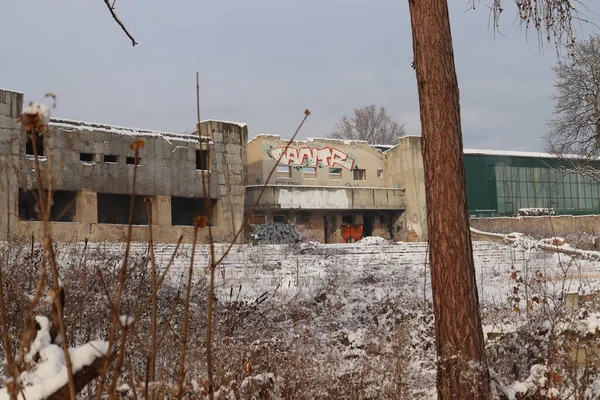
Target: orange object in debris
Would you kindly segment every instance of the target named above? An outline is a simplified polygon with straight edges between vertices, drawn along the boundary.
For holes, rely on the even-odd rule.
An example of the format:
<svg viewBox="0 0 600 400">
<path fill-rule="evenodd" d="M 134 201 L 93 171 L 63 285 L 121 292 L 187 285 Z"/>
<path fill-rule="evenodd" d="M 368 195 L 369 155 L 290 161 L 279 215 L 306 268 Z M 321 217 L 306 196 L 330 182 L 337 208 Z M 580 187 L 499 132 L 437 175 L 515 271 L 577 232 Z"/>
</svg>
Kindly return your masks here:
<svg viewBox="0 0 600 400">
<path fill-rule="evenodd" d="M 363 224 L 357 224 L 353 225 L 347 224 L 349 225 L 341 225 L 341 235 L 345 242 L 348 242 L 351 238 L 355 242 L 359 241 L 363 235 Z"/>
</svg>

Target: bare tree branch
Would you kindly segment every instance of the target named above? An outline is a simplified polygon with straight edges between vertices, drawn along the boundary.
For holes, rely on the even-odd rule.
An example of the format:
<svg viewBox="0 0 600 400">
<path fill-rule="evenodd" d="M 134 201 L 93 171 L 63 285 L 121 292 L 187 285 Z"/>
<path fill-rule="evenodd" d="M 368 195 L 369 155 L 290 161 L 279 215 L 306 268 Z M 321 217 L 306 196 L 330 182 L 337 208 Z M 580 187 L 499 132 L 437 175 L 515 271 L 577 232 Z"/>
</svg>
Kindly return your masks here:
<svg viewBox="0 0 600 400">
<path fill-rule="evenodd" d="M 114 0 L 112 5 L 111 5 L 109 0 L 104 0 L 104 1 L 110 12 L 113 18 L 122 29 L 132 42 L 133 47 L 137 44 L 138 44 L 131 34 L 130 34 L 125 26 L 118 17 L 114 11 L 115 7 L 116 0 L 115 1 Z"/>
<path fill-rule="evenodd" d="M 518 19 L 528 32 L 532 30 L 536 31 L 538 40 L 538 44 L 540 48 L 544 48 L 544 43 L 553 43 L 558 50 L 564 46 L 569 52 L 575 45 L 575 39 L 576 37 L 573 26 L 573 21 L 577 21 L 595 24 L 585 18 L 585 15 L 579 10 L 586 10 L 588 9 L 583 1 L 575 0 L 512 0 L 517 9 Z M 499 21 L 501 16 L 504 11 L 504 5 L 509 0 L 492 0 L 490 7 L 491 16 L 489 20 L 493 22 L 495 32 L 499 32 Z M 476 0 L 472 0 L 472 6 L 475 7 Z"/>
<path fill-rule="evenodd" d="M 555 102 L 554 113 L 554 118 L 547 123 L 549 131 L 545 138 L 548 151 L 559 156 L 568 170 L 589 177 L 595 180 L 600 180 L 600 35 L 596 34 L 584 41 L 579 41 L 573 46 L 571 56 L 560 60 L 553 69 L 556 74 L 555 92 L 553 98 Z"/>
</svg>

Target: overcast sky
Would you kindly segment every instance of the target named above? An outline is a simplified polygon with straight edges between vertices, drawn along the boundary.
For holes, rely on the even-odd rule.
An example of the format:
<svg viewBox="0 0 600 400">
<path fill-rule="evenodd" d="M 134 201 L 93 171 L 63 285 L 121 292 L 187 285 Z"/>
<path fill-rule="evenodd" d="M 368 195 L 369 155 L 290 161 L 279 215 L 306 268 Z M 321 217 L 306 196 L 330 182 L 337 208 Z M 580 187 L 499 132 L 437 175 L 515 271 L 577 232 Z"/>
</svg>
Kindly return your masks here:
<svg viewBox="0 0 600 400">
<path fill-rule="evenodd" d="M 392 116 L 406 125 L 409 134 L 421 134 L 415 72 L 411 69 L 412 47 L 408 2 L 399 0 L 168 0 L 117 0 L 117 13 L 139 43 L 135 48 L 113 20 L 102 0 L 32 0 L 2 2 L 0 87 L 24 92 L 26 101 L 40 99 L 48 90 L 58 95 L 58 105 L 54 115 L 58 117 L 134 127 L 181 132 L 192 129 L 195 123 L 195 71 L 201 74 L 202 119 L 218 119 L 248 123 L 250 138 L 263 132 L 289 137 L 303 116 L 305 107 L 312 112 L 299 137 L 322 137 L 331 131 L 336 120 L 364 105 L 386 106 Z M 461 99 L 464 142 L 467 148 L 515 150 L 542 150 L 545 121 L 552 116 L 553 73 L 551 67 L 556 61 L 554 48 L 540 52 L 535 36 L 528 39 L 509 11 L 501 22 L 502 36 L 490 32 L 486 0 L 477 1 L 475 10 L 468 9 L 468 0 L 449 0 L 450 13 Z M 516 8 L 511 0 L 505 0 L 507 11 Z M 599 18 L 589 11 L 586 15 L 597 23 Z"/>
</svg>

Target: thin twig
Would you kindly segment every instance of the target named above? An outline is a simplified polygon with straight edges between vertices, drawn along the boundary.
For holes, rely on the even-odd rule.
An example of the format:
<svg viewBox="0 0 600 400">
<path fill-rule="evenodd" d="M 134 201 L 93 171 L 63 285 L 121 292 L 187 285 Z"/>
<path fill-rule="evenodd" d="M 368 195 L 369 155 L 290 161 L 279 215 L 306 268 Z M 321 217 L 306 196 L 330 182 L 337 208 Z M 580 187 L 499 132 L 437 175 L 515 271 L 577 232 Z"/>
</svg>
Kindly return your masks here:
<svg viewBox="0 0 600 400">
<path fill-rule="evenodd" d="M 34 156 L 36 179 L 40 201 L 39 207 L 43 221 L 44 233 L 44 249 L 47 254 L 47 260 L 51 267 L 53 284 L 54 289 L 57 294 L 61 292 L 61 287 L 55 255 L 52 242 L 50 218 L 51 202 L 50 198 L 51 194 L 51 179 L 49 179 L 48 186 L 48 196 L 45 195 L 42 182 L 42 176 L 36 140 L 32 138 Z M 68 344 L 64 320 L 63 305 L 61 301 L 61 296 L 56 295 L 54 299 L 56 310 L 56 318 L 58 321 L 59 330 L 61 337 L 61 344 L 64 354 L 68 380 L 69 396 L 74 400 L 76 397 L 76 391 L 73 374 L 71 359 L 68 349 Z M 33 129 L 31 135 L 36 135 Z"/>
<path fill-rule="evenodd" d="M 113 18 L 122 29 L 132 42 L 133 47 L 137 44 L 138 44 L 133 37 L 128 31 L 124 24 L 122 23 L 116 14 L 114 10 L 114 2 L 112 6 L 108 0 L 104 0 L 104 1 L 110 12 Z"/>
<path fill-rule="evenodd" d="M 3 266 L 0 263 L 0 315 L 2 327 L 3 342 L 6 356 L 6 367 L 11 380 L 5 384 L 11 400 L 17 399 L 18 387 L 17 376 L 11 346 L 9 334 L 8 322 L 4 298 Z"/>
<path fill-rule="evenodd" d="M 307 108 L 304 113 L 305 115 L 295 132 L 287 143 L 284 149 L 274 165 L 273 166 L 256 200 L 248 213 L 244 219 L 242 225 L 241 225 L 232 241 L 221 256 L 215 263 L 215 267 L 219 265 L 225 258 L 229 253 L 231 249 L 236 242 L 242 232 L 244 227 L 248 222 L 252 215 L 255 209 L 256 209 L 263 194 L 266 189 L 267 185 L 288 148 L 292 144 L 304 123 L 310 114 L 310 112 Z"/>
<path fill-rule="evenodd" d="M 213 308 L 214 286 L 214 274 L 216 266 L 215 259 L 215 249 L 212 231 L 211 211 L 210 186 L 211 168 L 209 166 L 212 162 L 210 152 L 211 148 L 210 141 L 207 145 L 206 167 L 208 174 L 205 174 L 205 169 L 201 167 L 201 172 L 203 195 L 205 203 L 205 217 L 209 219 L 208 228 L 210 248 L 209 285 L 207 309 L 206 355 L 207 359 L 207 370 L 209 385 L 208 389 L 209 399 L 214 400 L 213 372 L 212 357 L 212 324 Z M 197 80 L 196 84 L 197 104 L 197 128 L 199 144 L 202 147 L 202 140 L 200 116 L 200 104 L 199 75 L 198 71 L 196 75 Z M 179 394 L 182 395 L 182 386 Z M 196 229 L 199 224 L 195 223 Z M 193 251 L 192 258 L 195 256 Z M 194 241 L 194 249 L 195 247 L 195 239 Z"/>
<path fill-rule="evenodd" d="M 144 388 L 144 398 L 148 399 L 148 387 L 147 382 L 155 380 L 155 368 L 157 331 L 157 272 L 155 260 L 154 249 L 152 226 L 152 198 L 146 198 L 147 206 L 148 221 L 149 243 L 148 242 L 151 264 L 151 300 L 152 304 L 151 313 L 151 339 L 150 352 L 146 374 L 146 384 Z"/>
<path fill-rule="evenodd" d="M 171 266 L 172 266 L 176 255 L 183 238 L 183 236 L 180 236 L 177 243 L 176 247 L 167 266 L 163 272 L 157 284 L 157 291 L 161 287 Z M 138 311 L 132 323 L 132 326 L 136 324 L 145 312 L 152 301 L 152 297 L 149 297 L 144 304 Z"/>
<path fill-rule="evenodd" d="M 181 399 L 183 395 L 183 391 L 185 375 L 185 362 L 187 347 L 187 343 L 189 327 L 189 310 L 191 298 L 191 292 L 195 247 L 196 247 L 199 224 L 195 223 L 191 258 L 189 266 L 186 293 L 186 297 L 184 306 L 183 325 L 180 359 L 178 382 L 177 398 Z"/>
</svg>

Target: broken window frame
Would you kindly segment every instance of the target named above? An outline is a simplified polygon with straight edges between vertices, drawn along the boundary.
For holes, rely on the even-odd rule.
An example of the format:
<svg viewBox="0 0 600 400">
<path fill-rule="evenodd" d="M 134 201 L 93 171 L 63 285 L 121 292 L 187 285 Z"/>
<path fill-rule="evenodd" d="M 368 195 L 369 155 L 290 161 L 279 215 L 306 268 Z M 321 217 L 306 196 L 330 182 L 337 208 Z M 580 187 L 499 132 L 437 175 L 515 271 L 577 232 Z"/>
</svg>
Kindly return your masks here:
<svg viewBox="0 0 600 400">
<path fill-rule="evenodd" d="M 276 175 L 277 179 L 291 179 L 292 177 L 292 170 L 291 166 L 279 165 L 277 165 L 276 171 Z"/>
<path fill-rule="evenodd" d="M 297 213 L 295 217 L 295 223 L 303 225 L 304 224 L 308 224 L 310 219 L 310 215 L 307 213 Z"/>
<path fill-rule="evenodd" d="M 141 166 L 141 158 L 138 157 L 137 161 L 137 165 L 136 162 L 136 160 L 134 156 L 127 156 L 126 159 L 126 164 L 128 165 L 132 165 Z"/>
<path fill-rule="evenodd" d="M 125 225 L 129 225 L 129 213 L 131 198 L 131 194 L 105 193 L 97 193 L 97 220 L 99 224 Z M 153 196 L 136 195 L 135 197 L 133 221 L 133 225 L 140 226 L 147 226 L 148 222 L 147 208 L 145 202 L 145 198 Z"/>
<path fill-rule="evenodd" d="M 77 191 L 69 191 L 59 190 L 52 193 L 50 216 L 50 222 L 66 222 L 68 223 L 76 221 L 76 205 Z M 18 216 L 21 221 L 41 221 L 41 215 L 39 212 L 38 191 L 34 190 L 27 190 L 19 187 L 18 196 Z"/>
<path fill-rule="evenodd" d="M 366 179 L 366 170 L 364 169 L 355 168 L 353 171 L 353 175 L 354 181 L 365 181 Z"/>
<path fill-rule="evenodd" d="M 338 167 L 334 168 L 329 168 L 329 179 L 332 180 L 342 180 L 342 168 Z"/>
<path fill-rule="evenodd" d="M 210 170 L 210 157 L 208 149 L 196 149 L 195 152 L 195 159 L 196 171 L 202 171 L 209 172 Z"/>
<path fill-rule="evenodd" d="M 285 214 L 275 214 L 277 215 L 273 215 L 273 224 L 287 224 L 288 222 L 288 216 Z"/>
<path fill-rule="evenodd" d="M 317 178 L 317 171 L 316 167 L 303 167 L 302 169 L 303 177 L 304 179 L 309 180 L 316 180 Z"/>
<path fill-rule="evenodd" d="M 92 153 L 80 152 L 80 161 L 83 163 L 92 163 L 96 161 L 96 158 L 94 153 Z"/>
<path fill-rule="evenodd" d="M 119 164 L 120 160 L 120 158 L 118 155 L 110 154 L 104 154 L 103 157 L 103 161 L 104 163 L 113 164 Z"/>
<path fill-rule="evenodd" d="M 30 156 L 34 156 L 33 144 L 34 139 L 36 143 L 36 149 L 39 157 L 43 157 L 45 153 L 43 135 L 37 130 L 33 132 L 29 131 L 26 132 L 25 154 Z"/>
<path fill-rule="evenodd" d="M 351 225 L 355 223 L 355 215 L 347 214 L 346 215 L 342 215 L 342 225 Z"/>
<path fill-rule="evenodd" d="M 171 226 L 194 226 L 195 217 L 206 217 L 206 204 L 204 198 L 192 197 L 171 196 Z M 208 219 L 208 224 L 215 227 L 214 220 L 214 211 L 217 205 L 217 200 L 213 199 L 210 199 L 210 209 L 211 215 Z"/>
</svg>

